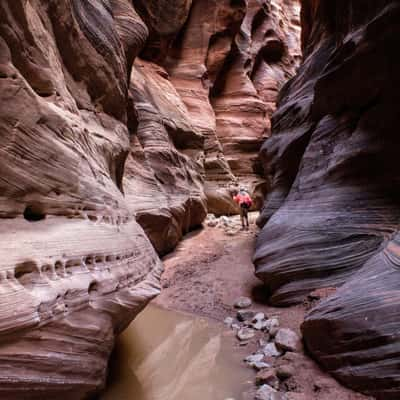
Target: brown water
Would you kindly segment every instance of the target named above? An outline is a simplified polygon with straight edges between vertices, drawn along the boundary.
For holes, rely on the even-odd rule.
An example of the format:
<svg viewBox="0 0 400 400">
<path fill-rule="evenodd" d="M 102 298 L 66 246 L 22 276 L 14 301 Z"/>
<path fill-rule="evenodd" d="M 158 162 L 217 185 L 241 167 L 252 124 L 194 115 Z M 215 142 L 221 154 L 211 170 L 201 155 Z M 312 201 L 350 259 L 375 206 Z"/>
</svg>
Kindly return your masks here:
<svg viewBox="0 0 400 400">
<path fill-rule="evenodd" d="M 241 356 L 234 349 L 234 339 L 222 326 L 206 319 L 167 310 L 150 305 L 135 320 L 121 336 L 117 343 L 115 355 L 112 362 L 111 377 L 108 389 L 99 399 L 104 400 L 224 400 L 230 398 L 242 400 L 244 394 L 252 385 L 252 372 L 244 367 Z"/>
</svg>

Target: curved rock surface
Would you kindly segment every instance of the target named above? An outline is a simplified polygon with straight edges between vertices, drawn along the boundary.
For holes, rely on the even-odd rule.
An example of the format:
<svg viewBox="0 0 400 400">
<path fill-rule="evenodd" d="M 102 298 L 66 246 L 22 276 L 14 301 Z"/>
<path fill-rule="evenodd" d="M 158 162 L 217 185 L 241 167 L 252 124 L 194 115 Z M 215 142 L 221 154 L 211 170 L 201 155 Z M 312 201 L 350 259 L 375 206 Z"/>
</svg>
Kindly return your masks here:
<svg viewBox="0 0 400 400">
<path fill-rule="evenodd" d="M 162 265 L 148 238 L 134 217 L 127 200 L 121 191 L 125 160 L 130 150 L 127 122 L 128 72 L 131 66 L 127 60 L 133 58 L 145 40 L 147 29 L 128 2 L 114 1 L 115 10 L 111 9 L 109 1 L 30 1 L 1 1 L 0 8 L 0 143 L 2 177 L 0 181 L 1 248 L 0 275 L 0 398 L 5 399 L 79 399 L 88 397 L 104 386 L 107 363 L 115 337 L 160 289 L 159 282 Z"/>
<path fill-rule="evenodd" d="M 318 305 L 307 317 L 302 326 L 302 330 L 308 350 L 315 356 L 325 369 L 329 371 L 339 380 L 348 386 L 374 396 L 378 399 L 398 400 L 400 393 L 400 375 L 399 368 L 400 352 L 399 313 L 400 291 L 400 237 L 398 234 L 395 239 L 389 242 L 386 247 L 368 261 L 365 266 L 333 295 Z"/>
<path fill-rule="evenodd" d="M 278 88 L 294 70 L 298 57 L 298 6 L 292 0 L 280 1 L 120 0 L 5 0 L 0 3 L 0 163 L 2 174 L 0 181 L 1 255 L 0 268 L 0 398 L 5 399 L 86 399 L 104 386 L 108 360 L 115 337 L 158 292 L 162 266 L 158 256 L 171 250 L 185 233 L 203 222 L 207 206 L 222 213 L 236 212 L 228 188 L 239 179 L 264 188 L 256 158 L 261 136 L 269 133 L 264 128 Z M 225 114 L 231 103 L 239 115 Z M 241 154 L 246 156 L 242 167 L 237 167 Z M 253 105 L 257 106 L 256 115 L 251 112 Z"/>
<path fill-rule="evenodd" d="M 399 175 L 397 171 L 397 127 L 400 122 L 397 110 L 400 98 L 398 92 L 400 59 L 395 49 L 399 47 L 400 2 L 396 1 L 346 1 L 304 0 L 302 13 L 304 61 L 297 74 L 281 91 L 278 110 L 273 117 L 273 134 L 262 147 L 262 159 L 272 185 L 258 222 L 263 228 L 258 238 L 255 256 L 256 274 L 266 283 L 273 305 L 287 305 L 302 301 L 312 291 L 319 288 L 340 287 L 334 295 L 321 303 L 308 316 L 303 326 L 304 339 L 312 355 L 341 381 L 355 389 L 382 399 L 397 399 L 400 395 L 400 340 L 397 327 L 400 322 L 400 314 L 395 312 L 399 305 L 398 239 L 388 242 L 398 233 L 400 217 Z"/>
<path fill-rule="evenodd" d="M 186 108 L 178 94 L 168 79 L 164 69 L 154 64 L 139 60 L 135 63 L 132 75 L 130 92 L 132 96 L 134 112 L 137 117 L 136 135 L 131 139 L 131 151 L 126 164 L 124 183 L 125 194 L 130 207 L 136 214 L 136 218 L 146 232 L 159 254 L 164 254 L 174 248 L 184 233 L 200 225 L 206 216 L 206 201 L 203 189 L 202 164 L 204 138 L 193 126 Z"/>
<path fill-rule="evenodd" d="M 193 0 L 192 7 L 186 24 L 173 43 L 164 65 L 170 76 L 173 84 L 187 107 L 193 124 L 205 137 L 204 155 L 205 187 L 209 211 L 216 214 L 237 213 L 236 205 L 232 201 L 231 190 L 239 183 L 246 186 L 255 199 L 255 207 L 260 209 L 262 196 L 267 188 L 259 161 L 258 154 L 262 142 L 269 134 L 269 119 L 273 111 L 278 91 L 285 81 L 294 74 L 300 57 L 300 46 L 299 5 L 297 1 L 243 1 L 214 1 Z"/>
</svg>

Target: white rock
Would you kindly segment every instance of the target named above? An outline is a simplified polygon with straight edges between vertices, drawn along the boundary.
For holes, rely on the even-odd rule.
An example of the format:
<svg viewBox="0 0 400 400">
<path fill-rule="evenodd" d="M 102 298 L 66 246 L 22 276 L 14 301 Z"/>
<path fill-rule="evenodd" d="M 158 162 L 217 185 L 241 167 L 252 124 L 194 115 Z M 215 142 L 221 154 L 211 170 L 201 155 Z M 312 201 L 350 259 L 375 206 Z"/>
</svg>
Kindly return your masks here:
<svg viewBox="0 0 400 400">
<path fill-rule="evenodd" d="M 268 385 L 264 384 L 257 390 L 255 397 L 256 400 L 272 400 L 272 394 L 277 393 L 277 392 L 275 389 Z"/>
<path fill-rule="evenodd" d="M 210 227 L 216 227 L 218 225 L 218 221 L 216 220 L 211 220 L 207 221 L 207 226 Z"/>
<path fill-rule="evenodd" d="M 256 314 L 255 315 L 253 318 L 253 322 L 255 322 L 262 321 L 266 319 L 265 314 L 261 312 L 260 312 Z"/>
<path fill-rule="evenodd" d="M 232 326 L 233 322 L 234 324 L 234 319 L 231 317 L 227 317 L 226 319 L 225 317 L 224 324 L 228 326 Z"/>
<path fill-rule="evenodd" d="M 234 307 L 237 308 L 241 309 L 250 307 L 252 304 L 252 302 L 250 298 L 246 297 L 241 297 L 237 299 L 234 304 Z"/>
<path fill-rule="evenodd" d="M 255 334 L 253 329 L 246 328 L 242 328 L 237 332 L 237 336 L 239 340 L 244 341 L 249 340 L 253 338 Z"/>
<path fill-rule="evenodd" d="M 264 355 L 262 354 L 254 354 L 245 358 L 245 361 L 248 363 L 260 362 L 261 361 L 264 359 Z"/>
<path fill-rule="evenodd" d="M 279 327 L 279 320 L 276 318 L 271 318 L 266 321 L 266 325 L 265 329 L 273 336 L 275 335 L 277 330 Z"/>
<path fill-rule="evenodd" d="M 275 389 L 268 385 L 262 385 L 257 391 L 255 396 L 255 400 L 287 400 L 287 399 L 286 395 L 275 390 Z"/>
<path fill-rule="evenodd" d="M 232 221 L 226 216 L 221 216 L 219 220 L 220 224 L 225 225 L 223 226 L 228 226 L 232 225 Z"/>
<path fill-rule="evenodd" d="M 289 329 L 285 328 L 280 328 L 282 329 L 279 329 L 275 337 L 275 343 L 279 349 L 294 352 L 298 351 L 300 348 L 300 339 L 296 333 Z"/>
<path fill-rule="evenodd" d="M 268 357 L 278 357 L 282 355 L 282 352 L 276 347 L 275 343 L 271 343 L 273 342 L 266 344 L 261 350 L 264 355 Z"/>
<path fill-rule="evenodd" d="M 262 330 L 266 329 L 267 325 L 265 319 L 263 322 L 262 320 L 260 321 L 252 322 L 250 326 L 255 329 L 258 330 Z"/>
</svg>

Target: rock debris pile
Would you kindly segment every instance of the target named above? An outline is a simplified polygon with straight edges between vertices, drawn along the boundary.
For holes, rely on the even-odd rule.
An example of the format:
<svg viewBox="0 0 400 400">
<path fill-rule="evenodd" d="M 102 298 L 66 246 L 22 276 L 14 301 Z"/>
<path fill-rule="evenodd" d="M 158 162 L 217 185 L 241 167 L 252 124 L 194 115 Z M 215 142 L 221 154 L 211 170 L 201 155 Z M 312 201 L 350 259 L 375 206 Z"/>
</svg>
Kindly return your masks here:
<svg viewBox="0 0 400 400">
<path fill-rule="evenodd" d="M 302 350 L 302 346 L 300 338 L 294 331 L 280 326 L 279 318 L 273 315 L 269 316 L 251 309 L 252 303 L 251 299 L 246 297 L 240 297 L 235 301 L 234 306 L 237 310 L 236 317 L 227 317 L 224 321 L 225 325 L 235 331 L 240 346 L 246 346 L 253 340 L 257 340 L 257 350 L 245 358 L 244 363 L 258 372 L 254 380 L 258 388 L 255 396 L 255 400 L 288 400 L 288 387 L 285 383 L 293 374 L 293 368 L 288 363 L 283 364 L 278 361 L 288 353 L 296 353 Z"/>
<path fill-rule="evenodd" d="M 217 217 L 213 214 L 208 214 L 206 218 L 205 223 L 208 227 L 222 229 L 226 235 L 230 236 L 234 236 L 238 234 L 242 229 L 240 218 L 237 216 L 229 217 L 224 215 Z M 258 214 L 253 212 L 254 213 L 249 213 L 249 218 L 250 224 L 254 223 L 253 218 L 255 221 L 255 214 Z"/>
</svg>

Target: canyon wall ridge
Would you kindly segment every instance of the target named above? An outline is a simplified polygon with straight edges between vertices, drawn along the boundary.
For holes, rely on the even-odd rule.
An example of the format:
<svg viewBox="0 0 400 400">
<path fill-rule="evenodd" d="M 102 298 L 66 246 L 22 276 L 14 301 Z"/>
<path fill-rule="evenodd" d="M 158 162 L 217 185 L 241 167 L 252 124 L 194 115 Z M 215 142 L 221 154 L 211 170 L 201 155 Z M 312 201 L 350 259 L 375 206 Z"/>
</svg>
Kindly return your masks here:
<svg viewBox="0 0 400 400">
<path fill-rule="evenodd" d="M 280 94 L 278 109 L 273 118 L 272 136 L 263 145 L 261 152 L 265 170 L 272 183 L 258 222 L 262 229 L 257 241 L 254 259 L 257 276 L 265 282 L 274 305 L 289 305 L 308 300 L 310 292 L 322 288 L 337 288 L 336 292 L 313 307 L 302 326 L 305 344 L 312 356 L 328 371 L 347 386 L 380 399 L 397 399 L 400 395 L 400 338 L 398 328 L 400 317 L 398 312 L 400 283 L 399 266 L 400 176 L 398 172 L 397 155 L 399 116 L 399 76 L 400 58 L 396 50 L 399 46 L 400 3 L 396 1 L 348 1 L 302 0 L 302 41 L 304 60 L 296 76 L 285 85 Z"/>
</svg>

